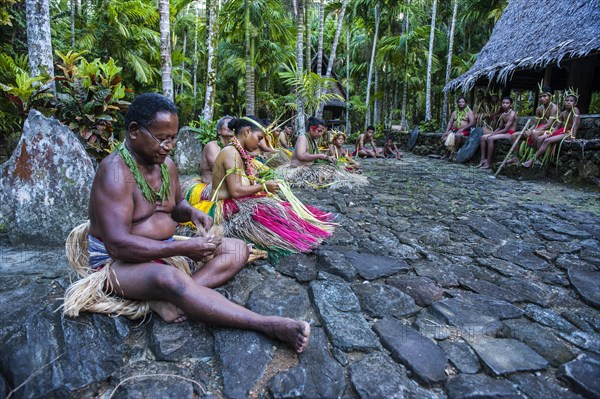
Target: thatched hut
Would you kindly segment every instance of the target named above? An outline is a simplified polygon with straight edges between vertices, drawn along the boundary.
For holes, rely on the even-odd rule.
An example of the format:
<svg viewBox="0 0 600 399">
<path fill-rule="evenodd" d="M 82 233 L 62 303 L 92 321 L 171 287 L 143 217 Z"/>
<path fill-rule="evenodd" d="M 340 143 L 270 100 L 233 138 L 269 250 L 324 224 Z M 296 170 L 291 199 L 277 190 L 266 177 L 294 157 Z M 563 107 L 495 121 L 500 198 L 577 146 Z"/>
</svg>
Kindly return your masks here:
<svg viewBox="0 0 600 399">
<path fill-rule="evenodd" d="M 476 86 L 503 86 L 505 95 L 513 89 L 524 90 L 537 90 L 537 84 L 542 80 L 556 90 L 574 87 L 578 89 L 580 96 L 578 105 L 582 113 L 588 113 L 592 93 L 600 90 L 600 0 L 511 0 L 498 21 L 488 42 L 481 50 L 472 68 L 466 73 L 448 83 L 444 90 L 448 91 L 461 89 L 466 92 Z"/>
<path fill-rule="evenodd" d="M 327 93 L 331 93 L 336 94 L 345 100 L 341 100 L 336 98 L 330 100 L 325 103 L 323 111 L 323 117 L 326 121 L 331 122 L 335 125 L 343 125 L 343 120 L 345 116 L 346 103 L 345 99 L 347 98 L 345 91 L 341 84 L 339 83 L 339 79 L 335 71 L 332 71 L 332 76 L 336 81 L 327 88 Z M 329 60 L 327 56 L 323 55 L 322 58 L 322 64 L 321 69 L 323 77 L 325 75 L 328 65 Z M 312 72 L 316 73 L 318 64 L 316 56 L 312 60 L 311 66 Z"/>
</svg>

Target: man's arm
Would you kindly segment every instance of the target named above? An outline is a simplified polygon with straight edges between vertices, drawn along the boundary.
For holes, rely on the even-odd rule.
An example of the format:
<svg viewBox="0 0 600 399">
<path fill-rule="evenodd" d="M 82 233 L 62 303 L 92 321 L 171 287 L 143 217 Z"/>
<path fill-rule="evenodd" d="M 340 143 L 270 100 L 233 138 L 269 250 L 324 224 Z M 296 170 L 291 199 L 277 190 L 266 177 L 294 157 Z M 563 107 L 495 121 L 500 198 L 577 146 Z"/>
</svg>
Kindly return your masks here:
<svg viewBox="0 0 600 399">
<path fill-rule="evenodd" d="M 550 110 L 548 119 L 546 123 L 538 127 L 536 130 L 541 131 L 545 131 L 552 127 L 558 115 L 558 107 L 554 104 L 551 108 Z"/>
<path fill-rule="evenodd" d="M 310 154 L 308 151 L 308 144 L 307 140 L 305 136 L 300 136 L 297 140 L 295 150 L 296 157 L 299 161 L 304 162 L 311 162 L 322 159 L 327 159 L 327 156 L 324 154 Z"/>
<path fill-rule="evenodd" d="M 183 197 L 179 180 L 177 169 L 171 159 L 167 159 L 169 169 L 172 183 L 173 192 L 172 194 L 175 200 L 175 205 L 171 215 L 172 219 L 177 222 L 182 223 L 190 221 L 197 226 L 200 225 L 208 230 L 212 225 L 212 219 L 204 213 L 190 205 L 188 201 Z"/>
<path fill-rule="evenodd" d="M 267 144 L 264 139 L 263 139 L 259 141 L 258 145 L 259 147 L 263 152 L 267 152 L 271 153 L 278 152 L 278 151 L 272 148 L 268 145 Z"/>
<path fill-rule="evenodd" d="M 444 137 L 448 135 L 454 122 L 456 118 L 456 113 L 457 112 L 453 111 L 450 118 L 443 136 L 445 136 Z"/>
<path fill-rule="evenodd" d="M 576 134 L 578 130 L 580 123 L 580 112 L 578 108 L 574 106 L 573 113 L 573 122 L 571 130 L 571 136 L 576 139 Z"/>
<path fill-rule="evenodd" d="M 212 170 L 214 166 L 214 163 L 221 149 L 220 148 L 216 141 L 211 141 L 203 148 L 203 154 L 202 158 L 206 161 L 206 166 L 205 170 Z M 202 165 L 200 169 L 202 170 Z"/>
<path fill-rule="evenodd" d="M 279 135 L 279 142 L 284 148 L 289 149 L 289 146 L 287 142 L 286 134 L 283 132 L 282 131 Z"/>
<path fill-rule="evenodd" d="M 505 123 L 503 119 L 501 117 L 501 122 L 499 128 L 493 133 L 498 134 L 504 134 L 508 132 L 508 128 L 509 126 L 513 126 L 513 124 L 516 118 L 516 112 L 511 112 L 508 117 L 508 121 Z"/>
<path fill-rule="evenodd" d="M 137 263 L 149 261 L 155 259 L 180 255 L 188 256 L 194 259 L 200 258 L 198 250 L 214 249 L 214 243 L 201 249 L 198 241 L 190 242 L 186 241 L 168 242 L 131 234 L 134 209 L 133 191 L 136 186 L 126 166 L 115 161 L 111 165 L 101 165 L 92 192 L 92 204 L 91 211 L 103 242 L 111 258 L 131 263 Z M 108 168 L 118 168 L 120 176 L 116 179 Z"/>
</svg>

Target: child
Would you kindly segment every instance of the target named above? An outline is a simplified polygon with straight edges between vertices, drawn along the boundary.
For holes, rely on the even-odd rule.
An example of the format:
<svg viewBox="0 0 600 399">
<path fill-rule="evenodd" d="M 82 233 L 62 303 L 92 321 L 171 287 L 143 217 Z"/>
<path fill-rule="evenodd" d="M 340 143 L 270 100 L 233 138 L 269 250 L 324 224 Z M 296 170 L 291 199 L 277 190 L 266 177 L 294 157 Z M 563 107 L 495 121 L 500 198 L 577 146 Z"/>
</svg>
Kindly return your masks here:
<svg viewBox="0 0 600 399">
<path fill-rule="evenodd" d="M 393 141 L 393 137 L 389 136 L 386 141 L 384 145 L 383 151 L 383 155 L 387 158 L 391 158 L 400 159 L 403 155 L 397 147 Z"/>
<path fill-rule="evenodd" d="M 349 154 L 347 149 L 342 148 L 346 141 L 346 136 L 344 132 L 338 131 L 333 131 L 332 141 L 329 147 L 329 151 L 328 155 L 332 157 L 339 162 L 345 163 L 346 169 L 348 171 L 356 171 L 361 165 L 353 159 Z"/>
</svg>

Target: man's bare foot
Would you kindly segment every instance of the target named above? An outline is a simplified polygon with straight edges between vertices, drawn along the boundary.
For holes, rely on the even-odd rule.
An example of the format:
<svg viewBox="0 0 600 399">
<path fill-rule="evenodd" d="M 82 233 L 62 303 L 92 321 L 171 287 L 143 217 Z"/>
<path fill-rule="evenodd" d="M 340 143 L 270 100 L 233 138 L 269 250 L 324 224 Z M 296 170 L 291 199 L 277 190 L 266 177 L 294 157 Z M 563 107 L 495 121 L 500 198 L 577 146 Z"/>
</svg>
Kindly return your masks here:
<svg viewBox="0 0 600 399">
<path fill-rule="evenodd" d="M 479 167 L 482 169 L 489 169 L 490 167 L 489 162 L 488 164 L 487 160 Z"/>
<path fill-rule="evenodd" d="M 522 166 L 526 168 L 530 168 L 532 165 L 534 161 L 532 158 L 531 160 L 529 160 L 523 163 Z"/>
<path fill-rule="evenodd" d="M 158 314 L 165 322 L 170 323 L 179 323 L 187 320 L 187 316 L 178 308 L 174 305 L 168 302 L 164 301 L 149 301 L 150 308 Z"/>
<path fill-rule="evenodd" d="M 294 320 L 290 318 L 273 317 L 272 324 L 267 329 L 267 335 L 280 340 L 291 345 L 297 353 L 302 353 L 308 344 L 310 333 L 310 326 L 307 322 Z"/>
<path fill-rule="evenodd" d="M 507 163 L 508 165 L 517 164 L 519 161 L 520 160 L 516 157 L 514 157 L 510 159 Z"/>
</svg>

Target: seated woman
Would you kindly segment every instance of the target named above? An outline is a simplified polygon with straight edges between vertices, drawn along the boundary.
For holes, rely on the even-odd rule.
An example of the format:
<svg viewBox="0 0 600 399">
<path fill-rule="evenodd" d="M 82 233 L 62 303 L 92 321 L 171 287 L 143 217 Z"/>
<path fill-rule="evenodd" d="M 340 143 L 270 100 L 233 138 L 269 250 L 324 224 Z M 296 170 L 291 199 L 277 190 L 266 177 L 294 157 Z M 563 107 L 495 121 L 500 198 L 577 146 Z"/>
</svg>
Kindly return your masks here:
<svg viewBox="0 0 600 399">
<path fill-rule="evenodd" d="M 538 158 L 544 155 L 550 145 L 557 143 L 561 143 L 564 140 L 572 140 L 576 138 L 576 134 L 579 126 L 580 120 L 579 116 L 580 114 L 579 109 L 576 107 L 578 99 L 577 94 L 569 90 L 565 99 L 565 110 L 559 115 L 555 129 L 551 132 L 546 133 L 539 136 L 537 145 L 539 149 L 537 151 L 531 159 L 523 163 L 522 166 L 528 168 L 532 166 Z"/>
<path fill-rule="evenodd" d="M 298 137 L 290 165 L 284 165 L 279 167 L 275 170 L 275 174 L 294 187 L 314 188 L 331 187 L 335 188 L 340 187 L 351 187 L 355 185 L 364 185 L 368 183 L 367 179 L 363 176 L 349 173 L 342 167 L 337 167 L 334 157 L 320 152 L 317 141 L 327 130 L 323 121 L 317 118 L 311 117 L 308 121 L 306 134 Z"/>
<path fill-rule="evenodd" d="M 348 150 L 342 147 L 346 141 L 346 135 L 342 131 L 333 131 L 332 141 L 327 155 L 333 157 L 336 161 L 336 163 L 341 164 L 347 171 L 352 172 L 356 171 L 360 168 L 360 164 L 353 159 L 349 154 Z"/>
<path fill-rule="evenodd" d="M 268 119 L 256 123 L 260 123 L 264 134 L 264 139 L 259 142 L 257 150 L 252 153 L 255 157 L 255 163 L 258 162 L 269 168 L 274 168 L 281 165 L 288 164 L 291 160 L 292 152 L 282 147 L 279 142 L 279 135 L 278 128 Z"/>
<path fill-rule="evenodd" d="M 196 178 L 182 184 L 182 191 L 186 200 L 193 206 L 210 199 L 210 194 L 212 190 L 212 170 L 216 159 L 221 149 L 228 145 L 234 134 L 228 126 L 228 122 L 233 118 L 230 116 L 224 116 L 218 120 L 216 125 L 217 139 L 211 141 L 205 145 L 203 149 L 199 166 L 200 174 L 200 178 Z M 207 209 L 197 208 L 206 213 Z"/>
<path fill-rule="evenodd" d="M 214 223 L 222 226 L 225 235 L 239 238 L 254 244 L 260 249 L 268 251 L 270 256 L 276 257 L 292 253 L 307 252 L 319 245 L 323 240 L 331 235 L 333 230 L 332 215 L 313 207 L 305 206 L 293 195 L 286 184 L 270 180 L 265 181 L 257 177 L 249 153 L 257 149 L 259 143 L 264 137 L 263 127 L 257 119 L 246 117 L 232 120 L 229 125 L 236 131 L 230 145 L 226 146 L 218 155 L 213 170 L 212 208 L 209 213 L 214 219 Z"/>
</svg>

